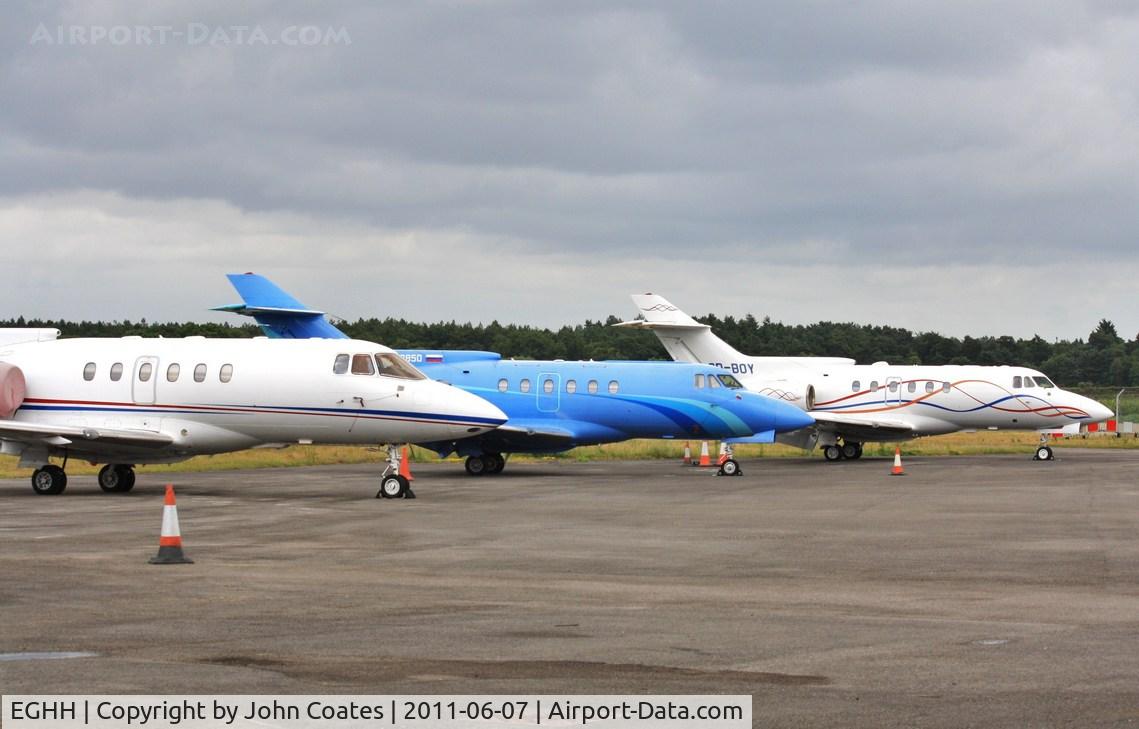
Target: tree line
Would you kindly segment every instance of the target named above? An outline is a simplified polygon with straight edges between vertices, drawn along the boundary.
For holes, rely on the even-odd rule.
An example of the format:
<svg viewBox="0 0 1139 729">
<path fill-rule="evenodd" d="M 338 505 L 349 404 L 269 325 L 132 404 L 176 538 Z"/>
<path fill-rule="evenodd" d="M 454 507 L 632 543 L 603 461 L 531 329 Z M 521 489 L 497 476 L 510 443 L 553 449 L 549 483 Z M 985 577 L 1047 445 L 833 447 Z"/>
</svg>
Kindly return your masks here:
<svg viewBox="0 0 1139 729">
<path fill-rule="evenodd" d="M 1124 341 L 1111 321 L 1103 319 L 1085 340 L 1049 342 L 1038 336 L 1023 340 L 1011 337 L 947 337 L 931 332 L 914 332 L 896 327 L 829 322 L 793 326 L 749 315 L 741 318 L 709 316 L 697 317 L 738 350 L 749 355 L 850 357 L 863 364 L 883 360 L 896 364 L 931 364 L 1021 365 L 1038 369 L 1065 386 L 1139 386 L 1139 337 Z M 618 359 L 632 360 L 667 359 L 667 354 L 651 332 L 611 327 L 620 320 L 612 315 L 604 321 L 590 321 L 556 330 L 522 325 L 446 322 L 422 323 L 390 318 L 372 318 L 336 323 L 350 337 L 379 342 L 394 348 L 475 349 L 497 352 L 508 358 L 587 360 Z M 26 320 L 21 317 L 0 322 L 3 327 L 57 327 L 65 337 L 163 336 L 252 337 L 262 333 L 255 324 L 130 322 Z"/>
</svg>

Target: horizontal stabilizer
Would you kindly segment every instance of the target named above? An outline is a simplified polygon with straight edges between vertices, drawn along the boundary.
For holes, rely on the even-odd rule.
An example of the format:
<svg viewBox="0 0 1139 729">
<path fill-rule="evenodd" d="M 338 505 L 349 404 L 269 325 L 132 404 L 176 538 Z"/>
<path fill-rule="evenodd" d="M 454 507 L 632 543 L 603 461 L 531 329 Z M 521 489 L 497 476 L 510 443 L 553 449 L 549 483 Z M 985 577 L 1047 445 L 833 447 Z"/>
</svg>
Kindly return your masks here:
<svg viewBox="0 0 1139 729">
<path fill-rule="evenodd" d="M 312 318 L 324 316 L 324 312 L 314 310 L 285 308 L 281 307 L 251 306 L 243 304 L 234 304 L 214 307 L 210 310 L 225 312 L 254 317 L 267 314 L 282 316 L 290 316 L 304 318 Z"/>
<path fill-rule="evenodd" d="M 633 321 L 620 323 L 615 325 L 633 328 L 656 329 L 668 328 L 675 329 L 709 329 L 709 327 L 695 320 L 663 297 L 655 294 L 648 293 L 631 295 L 632 300 L 639 310 L 641 318 Z"/>
<path fill-rule="evenodd" d="M 49 328 L 0 328 L 0 345 L 7 345 L 56 340 L 60 334 L 59 329 Z"/>
<path fill-rule="evenodd" d="M 324 312 L 310 309 L 265 277 L 252 273 L 228 274 L 228 278 L 243 300 L 242 304 L 214 307 L 215 311 L 223 311 L 253 317 L 268 337 L 275 338 L 295 339 L 316 338 L 336 339 L 348 337 L 324 318 Z"/>
</svg>

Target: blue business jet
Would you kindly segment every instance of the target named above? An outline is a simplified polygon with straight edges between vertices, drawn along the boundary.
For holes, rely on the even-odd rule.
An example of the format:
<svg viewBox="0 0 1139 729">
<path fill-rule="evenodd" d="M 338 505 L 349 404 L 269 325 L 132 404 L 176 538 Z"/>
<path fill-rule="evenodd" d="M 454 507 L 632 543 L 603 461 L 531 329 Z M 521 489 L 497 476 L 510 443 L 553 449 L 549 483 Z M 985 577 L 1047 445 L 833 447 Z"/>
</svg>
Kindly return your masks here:
<svg viewBox="0 0 1139 729">
<path fill-rule="evenodd" d="M 634 438 L 668 438 L 730 439 L 736 442 L 774 442 L 774 435 L 811 426 L 815 421 L 798 407 L 746 390 L 734 376 L 711 365 L 668 362 L 503 360 L 499 354 L 476 350 L 395 350 L 425 374 L 483 397 L 508 415 L 508 423 L 488 433 L 460 440 L 419 444 L 446 456 L 453 452 L 465 458 L 465 470 L 472 475 L 501 473 L 509 453 L 555 453 L 579 446 L 616 442 Z M 348 338 L 326 319 L 323 312 L 310 309 L 261 275 L 248 273 L 227 275 L 245 303 L 215 309 L 253 317 L 269 337 L 286 338 Z M 732 461 L 723 472 L 738 473 L 738 465 Z"/>
</svg>

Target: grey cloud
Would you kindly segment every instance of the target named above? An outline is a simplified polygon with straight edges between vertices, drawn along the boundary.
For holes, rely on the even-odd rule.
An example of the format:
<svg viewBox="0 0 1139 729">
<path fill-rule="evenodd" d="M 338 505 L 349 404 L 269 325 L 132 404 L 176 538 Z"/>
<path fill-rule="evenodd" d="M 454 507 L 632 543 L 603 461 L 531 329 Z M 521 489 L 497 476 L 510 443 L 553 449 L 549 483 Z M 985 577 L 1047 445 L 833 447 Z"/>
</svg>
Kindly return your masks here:
<svg viewBox="0 0 1139 729">
<path fill-rule="evenodd" d="M 462 231 L 483 247 L 495 240 L 539 256 L 564 252 L 659 260 L 727 250 L 764 261 L 787 261 L 820 262 L 858 269 L 890 263 L 916 266 L 949 259 L 1016 270 L 1027 263 L 1078 255 L 1135 259 L 1139 148 L 1134 48 L 1139 39 L 1137 12 L 1125 3 L 768 3 L 376 4 L 76 3 L 0 9 L 0 194 L 64 194 L 80 190 L 113 191 L 129 198 L 221 200 L 252 213 L 283 213 L 385 231 Z M 271 34 L 290 24 L 346 28 L 352 44 L 325 47 L 29 45 L 37 24 L 261 26 Z"/>
</svg>

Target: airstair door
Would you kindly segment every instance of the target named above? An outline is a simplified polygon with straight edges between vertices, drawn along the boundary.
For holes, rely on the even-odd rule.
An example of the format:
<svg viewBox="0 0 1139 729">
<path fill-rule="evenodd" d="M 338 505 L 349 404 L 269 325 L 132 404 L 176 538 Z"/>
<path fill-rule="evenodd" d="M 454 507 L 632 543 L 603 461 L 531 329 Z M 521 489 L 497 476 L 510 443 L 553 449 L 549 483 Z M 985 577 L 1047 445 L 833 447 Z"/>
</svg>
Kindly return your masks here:
<svg viewBox="0 0 1139 729">
<path fill-rule="evenodd" d="M 540 373 L 538 377 L 537 390 L 537 409 L 542 412 L 555 412 L 559 410 L 560 404 L 561 379 L 560 375 L 553 373 Z"/>
<path fill-rule="evenodd" d="M 137 404 L 154 404 L 156 400 L 156 386 L 158 375 L 159 358 L 154 356 L 144 356 L 137 359 L 133 368 L 132 387 L 132 399 Z"/>
<path fill-rule="evenodd" d="M 884 394 L 884 402 L 888 405 L 899 405 L 902 401 L 902 386 L 900 377 L 887 377 L 883 390 Z"/>
</svg>

